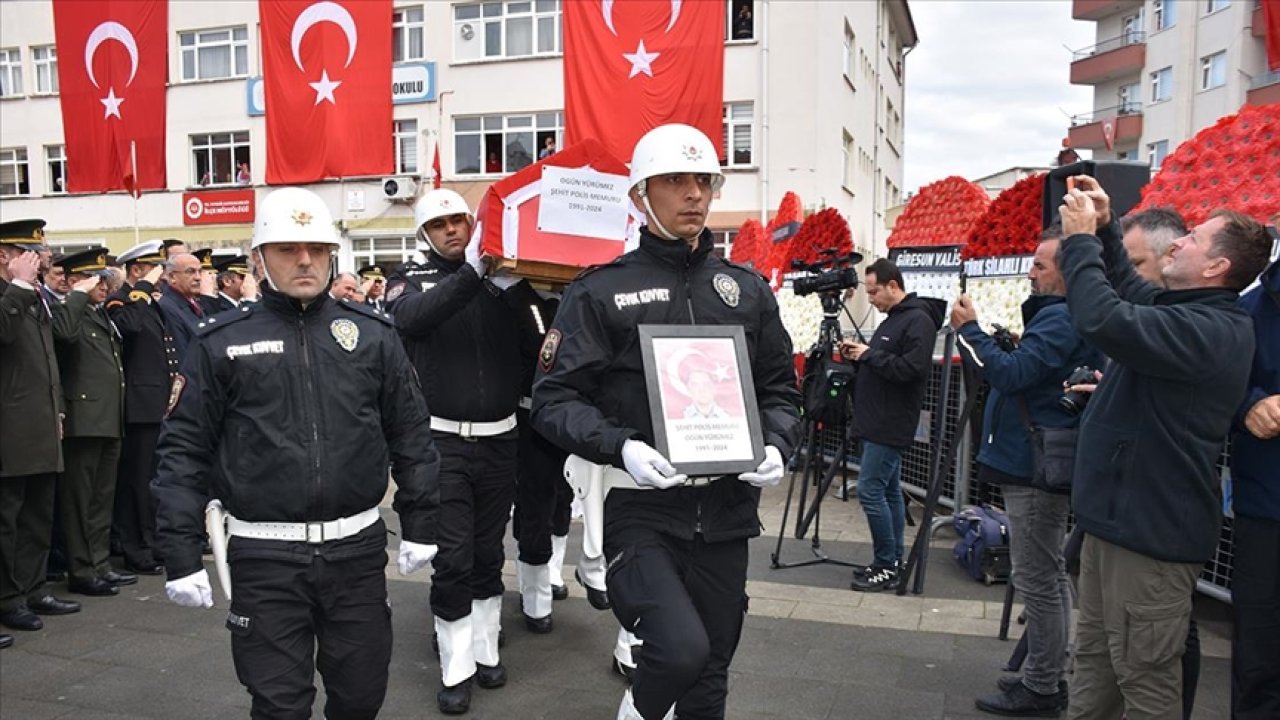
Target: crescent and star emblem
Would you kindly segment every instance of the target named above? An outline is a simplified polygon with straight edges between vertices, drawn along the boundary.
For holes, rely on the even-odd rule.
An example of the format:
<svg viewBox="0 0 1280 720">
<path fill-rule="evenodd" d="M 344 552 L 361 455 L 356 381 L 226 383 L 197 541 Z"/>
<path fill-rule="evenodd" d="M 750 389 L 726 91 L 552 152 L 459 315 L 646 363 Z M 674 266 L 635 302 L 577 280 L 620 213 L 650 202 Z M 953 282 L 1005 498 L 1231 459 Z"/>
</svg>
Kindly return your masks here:
<svg viewBox="0 0 1280 720">
<path fill-rule="evenodd" d="M 647 51 L 643 39 L 641 39 L 635 53 L 623 53 L 623 57 L 632 64 L 628 78 L 633 78 L 640 73 L 653 77 L 652 63 L 659 57 L 661 53 Z M 603 19 L 606 26 L 615 37 L 619 36 L 612 17 L 615 0 L 602 0 L 601 5 Z M 669 33 L 676 24 L 679 17 L 683 0 L 671 0 L 671 17 L 664 33 Z"/>
<path fill-rule="evenodd" d="M 131 64 L 129 77 L 125 84 L 126 89 L 131 84 L 137 72 L 139 60 L 138 46 L 132 32 L 120 23 L 113 21 L 107 21 L 100 24 L 93 29 L 86 40 L 84 62 L 89 79 L 95 87 L 100 89 L 93 67 L 94 57 L 99 47 L 108 40 L 119 42 L 129 54 Z M 122 119 L 119 108 L 126 98 L 116 96 L 113 86 L 109 86 L 108 96 L 99 100 L 104 106 L 104 119 L 113 116 Z"/>
<path fill-rule="evenodd" d="M 339 27 L 345 35 L 348 49 L 344 70 L 350 65 L 354 57 L 358 42 L 358 35 L 354 19 L 344 7 L 336 2 L 325 1 L 316 3 L 306 8 L 296 19 L 292 29 L 291 38 L 292 55 L 298 70 L 305 73 L 300 54 L 300 47 L 304 37 L 310 28 L 322 22 L 329 22 Z M 333 91 L 343 82 L 329 79 L 326 69 L 322 68 L 322 74 L 318 82 L 308 83 L 316 93 L 315 106 L 324 101 L 337 105 Z"/>
</svg>

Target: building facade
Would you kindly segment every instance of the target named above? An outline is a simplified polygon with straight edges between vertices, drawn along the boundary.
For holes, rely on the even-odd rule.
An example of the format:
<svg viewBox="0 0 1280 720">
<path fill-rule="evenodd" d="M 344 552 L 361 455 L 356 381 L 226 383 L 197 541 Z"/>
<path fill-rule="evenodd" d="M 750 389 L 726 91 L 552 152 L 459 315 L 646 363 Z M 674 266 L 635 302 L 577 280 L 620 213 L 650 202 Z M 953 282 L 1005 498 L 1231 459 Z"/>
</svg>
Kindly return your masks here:
<svg viewBox="0 0 1280 720">
<path fill-rule="evenodd" d="M 146 192 L 137 200 L 126 194 L 66 194 L 62 185 L 67 166 L 58 93 L 52 5 L 48 0 L 0 3 L 0 218 L 45 217 L 51 244 L 66 248 L 102 243 L 119 252 L 139 239 L 178 236 L 197 246 L 246 246 L 253 224 L 244 211 L 214 218 L 212 209 L 265 195 L 266 135 L 261 96 L 260 27 L 256 2 L 171 2 L 169 8 L 169 87 L 167 93 L 167 190 Z M 902 183 L 905 58 L 917 39 L 906 0 L 822 1 L 725 0 L 724 125 L 726 183 L 708 222 L 724 245 L 746 218 L 767 219 L 787 191 L 797 192 L 809 210 L 836 206 L 850 222 L 856 244 L 866 255 L 883 254 L 885 209 L 899 204 Z M 395 172 L 403 198 L 389 198 L 382 177 L 336 178 L 310 186 L 328 202 L 344 233 L 339 265 L 345 270 L 372 262 L 397 264 L 413 251 L 412 199 L 431 185 L 432 161 L 438 146 L 443 182 L 475 205 L 491 183 L 536 160 L 547 143 L 560 148 L 564 129 L 561 0 L 507 0 L 499 2 L 396 2 L 393 17 Z"/>
<path fill-rule="evenodd" d="M 1093 150 L 1093 159 L 1148 161 L 1155 172 L 1170 152 L 1195 133 L 1247 104 L 1261 105 L 1280 102 L 1280 73 L 1267 70 L 1261 0 L 1073 0 L 1073 18 L 1096 23 L 1096 45 L 1076 51 L 1070 67 L 1071 83 L 1094 87 L 1094 110 L 1073 117 L 1068 135 L 1074 148 Z"/>
</svg>

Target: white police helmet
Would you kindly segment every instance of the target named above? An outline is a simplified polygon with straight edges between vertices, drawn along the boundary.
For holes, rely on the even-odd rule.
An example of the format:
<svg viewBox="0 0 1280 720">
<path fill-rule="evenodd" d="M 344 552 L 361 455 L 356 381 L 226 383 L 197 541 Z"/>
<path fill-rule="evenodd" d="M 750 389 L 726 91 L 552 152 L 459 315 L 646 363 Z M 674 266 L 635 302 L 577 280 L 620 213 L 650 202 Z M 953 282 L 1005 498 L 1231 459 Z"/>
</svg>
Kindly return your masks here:
<svg viewBox="0 0 1280 720">
<path fill-rule="evenodd" d="M 683 124 L 666 124 L 654 128 L 641 137 L 634 149 L 631 161 L 630 188 L 638 188 L 642 198 L 646 192 L 645 182 L 650 178 L 662 175 L 680 173 L 706 174 L 712 176 L 712 190 L 717 191 L 722 186 L 724 179 L 715 147 L 705 134 L 697 128 Z"/>
<path fill-rule="evenodd" d="M 275 190 L 265 196 L 258 205 L 251 248 L 256 249 L 265 244 L 286 243 L 322 243 L 336 246 L 340 244 L 331 212 L 322 199 L 312 191 L 296 187 L 284 187 Z"/>
<path fill-rule="evenodd" d="M 457 193 L 452 190 L 440 188 L 432 190 L 419 199 L 414 208 L 415 222 L 417 227 L 421 227 L 428 222 L 437 218 L 460 214 L 465 214 L 470 222 L 474 223 L 474 216 L 464 199 Z"/>
</svg>

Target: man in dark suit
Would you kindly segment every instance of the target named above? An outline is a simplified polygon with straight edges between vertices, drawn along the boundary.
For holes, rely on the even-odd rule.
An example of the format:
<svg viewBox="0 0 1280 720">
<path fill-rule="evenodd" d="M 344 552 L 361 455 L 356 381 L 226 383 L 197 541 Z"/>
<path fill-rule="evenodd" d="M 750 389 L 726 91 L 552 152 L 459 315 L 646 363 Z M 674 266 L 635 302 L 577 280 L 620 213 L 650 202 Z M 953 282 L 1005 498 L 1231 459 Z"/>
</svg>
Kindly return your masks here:
<svg viewBox="0 0 1280 720">
<path fill-rule="evenodd" d="M 213 263 L 218 272 L 217 279 L 218 295 L 214 300 L 217 308 L 216 312 L 220 312 L 238 307 L 248 300 L 245 296 L 245 279 L 249 275 L 248 260 L 247 256 L 240 255 L 221 259 Z"/>
<path fill-rule="evenodd" d="M 112 500 L 115 492 L 123 428 L 124 377 L 120 334 L 102 307 L 107 295 L 102 275 L 106 273 L 106 248 L 99 247 L 66 256 L 58 262 L 75 289 L 66 296 L 66 333 L 56 341 L 66 412 L 63 437 L 64 473 L 59 484 L 58 496 L 68 559 L 68 587 L 71 592 L 96 596 L 117 595 L 117 586 L 136 583 L 136 575 L 118 572 L 108 563 Z M 86 285 L 92 286 L 87 292 L 80 290 Z"/>
<path fill-rule="evenodd" d="M 167 257 L 164 265 L 167 284 L 158 303 L 169 334 L 173 339 L 180 368 L 194 337 L 197 325 L 207 313 L 199 301 L 201 282 L 201 262 L 195 254 L 186 253 Z"/>
<path fill-rule="evenodd" d="M 153 293 L 162 273 L 165 254 L 163 241 L 157 240 L 133 247 L 119 256 L 119 261 L 126 269 L 126 282 L 107 302 L 108 315 L 122 335 L 125 380 L 124 411 L 124 435 L 115 501 L 115 526 L 121 544 L 125 567 L 135 572 L 158 576 L 164 570 L 154 553 L 155 512 L 149 486 L 155 467 L 155 452 L 161 422 L 167 405 L 172 376 L 178 372 L 177 356 Z"/>
<path fill-rule="evenodd" d="M 24 220 L 0 223 L 0 366 L 5 369 L 0 375 L 0 624 L 19 630 L 37 631 L 44 626 L 39 614 L 54 615 L 78 612 L 80 604 L 57 599 L 47 592 L 45 579 L 53 515 L 55 474 L 64 470 L 61 448 L 61 389 L 53 341 L 55 313 L 61 321 L 62 307 L 49 305 L 36 290 L 44 220 Z M 12 644 L 12 638 L 0 641 L 0 645 Z"/>
</svg>

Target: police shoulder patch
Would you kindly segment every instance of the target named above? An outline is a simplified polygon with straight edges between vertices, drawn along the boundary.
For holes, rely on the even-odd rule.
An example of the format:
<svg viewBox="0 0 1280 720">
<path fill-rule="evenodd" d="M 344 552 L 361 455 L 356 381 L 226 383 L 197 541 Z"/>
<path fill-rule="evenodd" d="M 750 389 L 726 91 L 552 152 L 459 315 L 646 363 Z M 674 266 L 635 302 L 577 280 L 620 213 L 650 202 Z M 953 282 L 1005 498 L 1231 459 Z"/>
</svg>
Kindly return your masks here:
<svg viewBox="0 0 1280 720">
<path fill-rule="evenodd" d="M 169 399 L 165 415 L 166 419 L 171 414 L 179 402 L 187 381 L 184 376 L 180 374 L 175 374 L 172 381 Z"/>
<path fill-rule="evenodd" d="M 402 295 L 405 291 L 408 283 L 405 281 L 401 281 L 388 288 L 386 292 L 386 302 L 389 303 L 395 300 Z"/>
<path fill-rule="evenodd" d="M 548 373 L 553 369 L 562 337 L 559 329 L 553 327 L 546 335 L 539 353 L 539 366 L 544 373 Z"/>
</svg>

